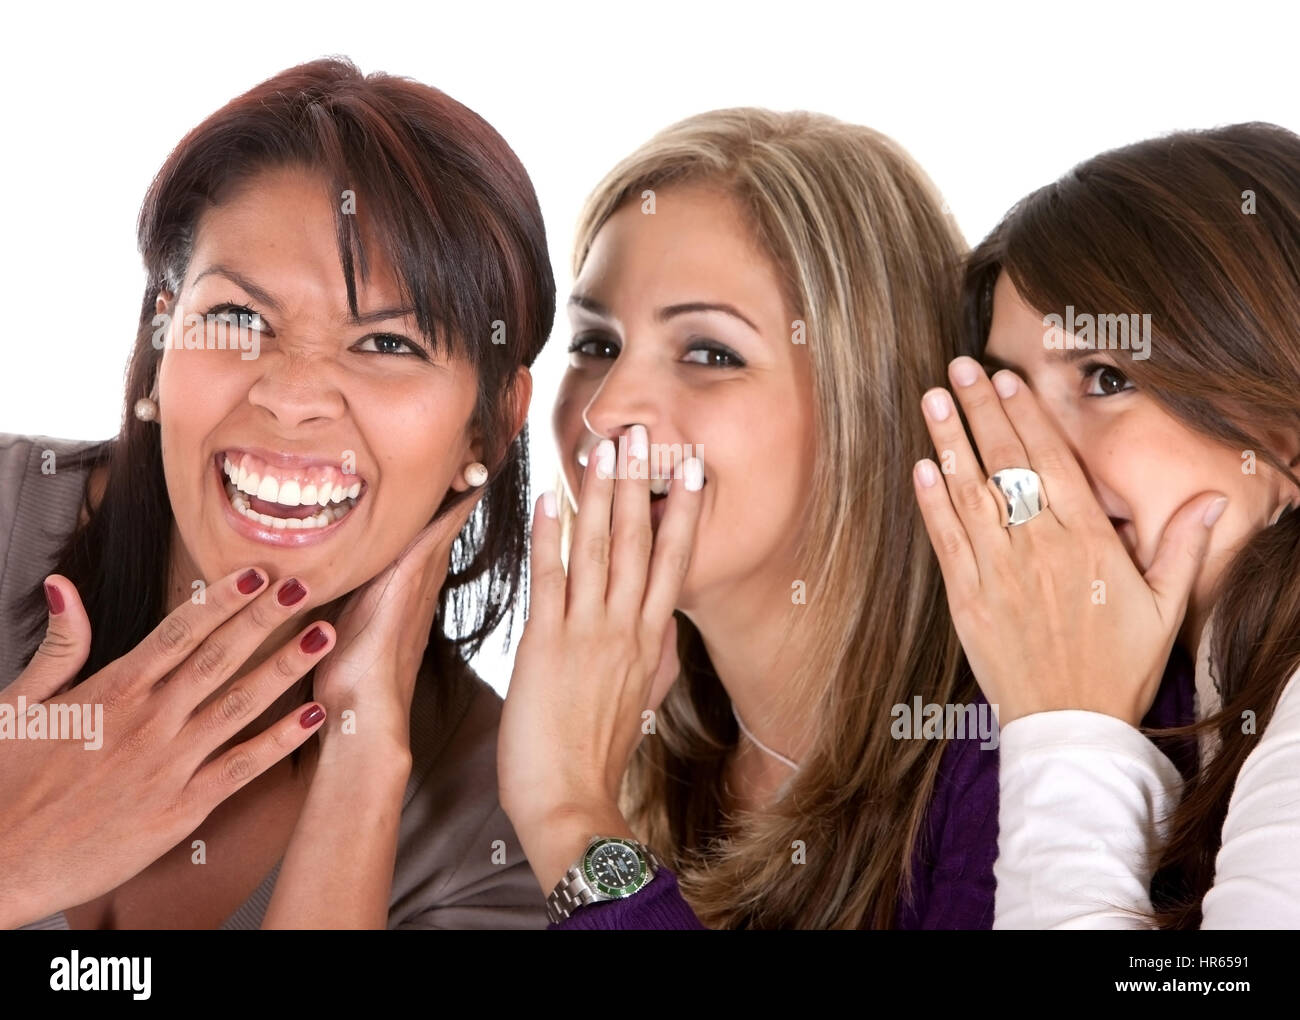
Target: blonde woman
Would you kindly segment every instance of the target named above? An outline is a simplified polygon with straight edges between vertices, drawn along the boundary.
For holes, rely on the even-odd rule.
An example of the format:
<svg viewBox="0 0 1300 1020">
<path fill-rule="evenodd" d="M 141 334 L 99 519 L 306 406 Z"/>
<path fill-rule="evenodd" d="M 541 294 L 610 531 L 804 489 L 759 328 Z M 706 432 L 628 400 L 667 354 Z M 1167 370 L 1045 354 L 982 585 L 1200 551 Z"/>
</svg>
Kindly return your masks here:
<svg viewBox="0 0 1300 1020">
<path fill-rule="evenodd" d="M 911 410 L 954 352 L 962 242 L 931 184 L 899 146 L 873 131 L 815 114 L 736 109 L 702 114 L 669 128 L 614 169 L 589 199 L 580 223 L 574 265 L 571 359 L 553 414 L 568 496 L 576 506 L 567 576 L 560 560 L 561 509 L 553 493 L 542 497 L 534 521 L 532 607 L 508 693 L 499 745 L 500 796 L 542 887 L 567 927 L 984 927 L 991 923 L 996 832 L 996 739 L 895 739 L 896 705 L 977 703 L 978 693 L 962 669 L 936 566 L 905 479 L 929 440 Z M 590 896 L 616 889 L 623 902 L 589 906 L 568 872 L 584 857 Z"/>
</svg>

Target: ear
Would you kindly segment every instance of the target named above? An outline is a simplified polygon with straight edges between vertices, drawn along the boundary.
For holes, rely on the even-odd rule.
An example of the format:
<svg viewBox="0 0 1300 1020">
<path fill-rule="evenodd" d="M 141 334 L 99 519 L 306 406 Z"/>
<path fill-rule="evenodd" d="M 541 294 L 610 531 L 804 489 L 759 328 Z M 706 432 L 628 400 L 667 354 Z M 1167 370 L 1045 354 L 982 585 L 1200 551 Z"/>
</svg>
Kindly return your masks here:
<svg viewBox="0 0 1300 1020">
<path fill-rule="evenodd" d="M 168 313 L 168 308 L 174 304 L 175 298 L 173 294 L 169 291 L 164 289 L 159 292 L 155 304 L 156 314 L 161 315 Z"/>
<path fill-rule="evenodd" d="M 476 428 L 465 451 L 466 462 L 452 480 L 451 487 L 458 492 L 467 491 L 470 487 L 464 476 L 464 468 L 475 461 L 487 464 L 490 470 L 504 455 L 505 449 L 521 432 L 526 421 L 532 394 L 532 376 L 527 366 L 519 366 L 504 397 L 501 412 L 506 419 L 509 427 L 508 438 L 502 448 L 490 460 L 485 460 L 481 433 Z"/>
</svg>

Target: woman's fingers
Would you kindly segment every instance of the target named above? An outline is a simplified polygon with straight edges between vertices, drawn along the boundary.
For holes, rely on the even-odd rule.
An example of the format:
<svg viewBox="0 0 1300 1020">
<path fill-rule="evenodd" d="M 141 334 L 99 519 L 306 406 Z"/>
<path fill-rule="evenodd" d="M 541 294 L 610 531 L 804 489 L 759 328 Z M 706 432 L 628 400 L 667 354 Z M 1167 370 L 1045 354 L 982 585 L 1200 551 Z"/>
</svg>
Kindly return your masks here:
<svg viewBox="0 0 1300 1020">
<path fill-rule="evenodd" d="M 682 462 L 681 477 L 672 481 L 667 497 L 667 505 L 655 535 L 649 577 L 641 607 L 642 621 L 656 635 L 666 626 L 676 604 L 692 558 L 696 531 L 702 507 L 703 465 L 699 457 L 691 457 Z"/>
<path fill-rule="evenodd" d="M 65 577 L 55 574 L 46 578 L 44 583 L 48 612 L 46 635 L 28 665 L 10 687 L 7 693 L 25 696 L 28 702 L 43 701 L 53 696 L 76 677 L 88 657 L 91 645 L 91 626 L 75 585 Z"/>
<path fill-rule="evenodd" d="M 100 673 L 127 687 L 147 690 L 188 659 L 212 631 L 245 607 L 266 584 L 266 573 L 256 568 L 247 568 L 229 574 L 204 589 L 204 597 L 198 605 L 191 598 L 171 613 L 139 644 Z"/>
<path fill-rule="evenodd" d="M 951 607 L 959 606 L 978 592 L 980 579 L 977 560 L 964 525 L 953 508 L 947 487 L 943 485 L 937 465 L 927 459 L 917 462 L 913 472 L 914 487 L 926 529 L 940 566 Z"/>
<path fill-rule="evenodd" d="M 1194 582 L 1201 568 L 1208 547 L 1211 531 L 1227 506 L 1227 497 L 1217 492 L 1201 493 L 1186 503 L 1166 525 L 1154 558 L 1144 577 L 1156 600 L 1157 608 L 1163 621 L 1175 629 L 1182 621 Z"/>
<path fill-rule="evenodd" d="M 949 374 L 975 444 L 986 478 L 1008 468 L 1030 468 L 1029 457 L 992 384 L 980 364 L 970 357 L 959 357 L 949 365 Z"/>
<path fill-rule="evenodd" d="M 615 446 L 609 439 L 602 439 L 591 453 L 578 498 L 577 517 L 574 526 L 569 558 L 567 605 L 569 612 L 593 615 L 602 612 L 608 580 L 611 539 L 611 504 L 615 481 Z"/>
<path fill-rule="evenodd" d="M 294 710 L 257 735 L 223 753 L 201 768 L 192 778 L 186 789 L 187 800 L 194 811 L 203 817 L 238 790 L 266 771 L 308 740 L 326 719 L 326 712 L 319 703 L 314 702 Z"/>
<path fill-rule="evenodd" d="M 646 575 L 654 540 L 651 524 L 649 473 L 650 469 L 648 430 L 638 423 L 629 430 L 627 438 L 627 477 L 615 482 L 612 522 L 612 543 L 607 602 L 616 619 L 632 619 L 641 605 L 646 586 Z"/>
<path fill-rule="evenodd" d="M 978 558 L 987 550 L 996 550 L 1009 544 L 994 497 L 987 484 L 987 478 L 972 448 L 951 395 L 945 389 L 938 388 L 927 391 L 922 400 L 925 420 L 938 456 L 938 463 L 953 507 L 965 529 Z"/>
<path fill-rule="evenodd" d="M 1051 512 L 1065 526 L 1088 522 L 1110 525 L 1073 453 L 1064 438 L 1044 412 L 1031 391 L 1013 372 L 1004 370 L 995 374 L 992 383 L 1007 417 L 1024 447 L 1028 462 L 1019 466 L 1029 467 L 1041 477 Z"/>
<path fill-rule="evenodd" d="M 558 498 L 556 492 L 548 491 L 541 495 L 535 504 L 531 540 L 528 621 L 547 628 L 564 621 L 566 609 L 566 575 L 560 548 L 560 527 L 558 517 Z"/>
<path fill-rule="evenodd" d="M 179 746 L 189 749 L 196 766 L 260 715 L 334 647 L 336 633 L 329 623 L 317 622 L 302 631 L 264 663 L 221 689 L 193 715 L 181 731 Z"/>
<path fill-rule="evenodd" d="M 306 603 L 308 592 L 306 586 L 296 578 L 288 578 L 268 588 L 227 622 L 205 638 L 198 647 L 169 677 L 161 694 L 168 714 L 179 728 L 202 702 L 222 686 L 266 640 L 273 631 L 299 612 Z"/>
</svg>

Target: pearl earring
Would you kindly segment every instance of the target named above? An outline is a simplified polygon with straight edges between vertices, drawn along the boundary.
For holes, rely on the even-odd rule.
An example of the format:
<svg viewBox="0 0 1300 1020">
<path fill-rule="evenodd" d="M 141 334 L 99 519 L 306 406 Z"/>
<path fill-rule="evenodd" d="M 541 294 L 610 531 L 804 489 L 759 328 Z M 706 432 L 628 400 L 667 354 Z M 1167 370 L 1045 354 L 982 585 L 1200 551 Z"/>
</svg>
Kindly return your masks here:
<svg viewBox="0 0 1300 1020">
<path fill-rule="evenodd" d="M 483 485 L 487 481 L 489 472 L 486 466 L 479 462 L 473 462 L 466 467 L 464 471 L 464 476 L 467 483 L 472 487 L 476 488 Z"/>
<path fill-rule="evenodd" d="M 159 407 L 156 401 L 148 397 L 138 399 L 134 406 L 134 414 L 140 421 L 151 422 L 157 419 Z"/>
</svg>

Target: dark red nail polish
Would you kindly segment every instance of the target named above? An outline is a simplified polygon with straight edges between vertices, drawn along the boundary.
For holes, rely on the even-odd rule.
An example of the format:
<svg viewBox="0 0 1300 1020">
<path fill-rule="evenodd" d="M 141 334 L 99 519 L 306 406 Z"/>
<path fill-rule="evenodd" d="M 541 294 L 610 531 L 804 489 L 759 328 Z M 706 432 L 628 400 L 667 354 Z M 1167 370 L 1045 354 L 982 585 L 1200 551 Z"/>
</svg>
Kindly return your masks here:
<svg viewBox="0 0 1300 1020">
<path fill-rule="evenodd" d="M 318 651 L 328 643 L 328 637 L 319 626 L 314 626 L 311 630 L 306 633 L 300 642 L 300 646 L 303 652 L 307 654 L 313 654 Z"/>
<path fill-rule="evenodd" d="M 286 582 L 278 592 L 277 598 L 282 606 L 291 606 L 302 600 L 306 594 L 306 588 L 295 578 Z"/>
<path fill-rule="evenodd" d="M 51 615 L 59 615 L 65 610 L 65 604 L 61 591 L 55 586 L 47 582 L 44 587 L 48 607 Z"/>
<path fill-rule="evenodd" d="M 258 590 L 263 585 L 263 579 L 260 573 L 256 570 L 250 569 L 240 576 L 237 581 L 237 588 L 241 594 L 248 595 Z"/>
<path fill-rule="evenodd" d="M 325 710 L 319 705 L 314 704 L 308 707 L 300 716 L 300 725 L 305 729 L 309 729 L 313 727 L 325 717 Z"/>
</svg>

